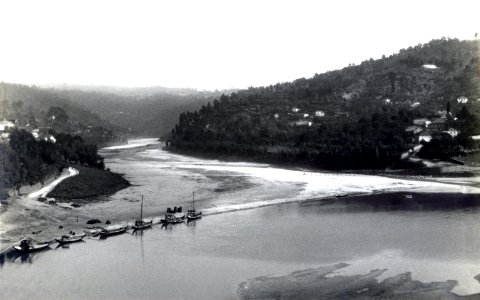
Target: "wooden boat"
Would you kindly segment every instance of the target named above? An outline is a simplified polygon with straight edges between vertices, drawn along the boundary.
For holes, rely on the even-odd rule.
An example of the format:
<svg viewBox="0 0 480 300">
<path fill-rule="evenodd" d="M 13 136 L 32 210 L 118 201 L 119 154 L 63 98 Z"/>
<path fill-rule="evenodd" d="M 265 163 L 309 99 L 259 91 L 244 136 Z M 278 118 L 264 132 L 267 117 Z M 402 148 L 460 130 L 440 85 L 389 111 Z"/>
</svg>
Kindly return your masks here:
<svg viewBox="0 0 480 300">
<path fill-rule="evenodd" d="M 101 231 L 99 235 L 101 239 L 102 238 L 105 238 L 110 236 L 122 234 L 126 232 L 127 228 L 128 227 L 121 227 L 119 228 L 109 229 L 105 229 Z"/>
<path fill-rule="evenodd" d="M 132 227 L 133 230 L 141 230 L 152 227 L 153 220 L 149 221 L 146 222 L 142 220 L 136 220 L 134 225 Z"/>
<path fill-rule="evenodd" d="M 60 245 L 71 243 L 82 241 L 86 235 L 84 232 L 83 234 L 79 234 L 77 235 L 73 234 L 67 235 L 62 235 L 62 237 L 60 238 L 55 239 Z"/>
<path fill-rule="evenodd" d="M 198 219 L 202 217 L 202 212 L 198 212 L 194 210 L 188 210 L 187 214 L 187 218 L 189 221 Z"/>
<path fill-rule="evenodd" d="M 166 213 L 164 219 L 161 219 L 160 222 L 166 224 L 174 224 L 183 223 L 185 220 L 185 214 L 173 214 Z"/>
<path fill-rule="evenodd" d="M 141 208 L 140 217 L 141 218 L 136 220 L 134 225 L 132 227 L 133 230 L 142 230 L 148 228 L 149 228 L 152 226 L 153 220 L 151 220 L 147 222 L 143 221 L 143 196 L 142 194 Z"/>
<path fill-rule="evenodd" d="M 47 242 L 35 242 L 31 239 L 22 239 L 19 244 L 13 246 L 14 249 L 22 252 L 27 253 L 35 252 L 43 250 L 49 247 L 49 246 L 52 242 L 51 241 Z"/>
<path fill-rule="evenodd" d="M 188 209 L 187 212 L 187 220 L 189 221 L 198 219 L 202 217 L 202 213 L 201 211 L 197 211 L 195 210 L 194 201 L 194 191 L 192 194 L 192 209 Z"/>
</svg>

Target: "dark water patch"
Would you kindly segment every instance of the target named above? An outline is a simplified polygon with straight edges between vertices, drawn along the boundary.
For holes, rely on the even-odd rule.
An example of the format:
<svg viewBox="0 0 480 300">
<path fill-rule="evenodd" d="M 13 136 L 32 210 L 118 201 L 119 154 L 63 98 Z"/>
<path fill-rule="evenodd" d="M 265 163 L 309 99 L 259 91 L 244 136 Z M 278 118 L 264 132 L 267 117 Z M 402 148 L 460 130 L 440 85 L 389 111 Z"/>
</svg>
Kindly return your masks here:
<svg viewBox="0 0 480 300">
<path fill-rule="evenodd" d="M 441 211 L 464 210 L 474 210 L 476 211 L 480 209 L 480 194 L 444 193 L 419 193 L 397 192 L 391 193 L 382 193 L 378 194 L 350 196 L 342 198 L 332 198 L 311 200 L 303 202 L 302 205 L 317 207 L 329 207 L 333 209 L 337 208 L 345 212 L 380 211 Z"/>
</svg>

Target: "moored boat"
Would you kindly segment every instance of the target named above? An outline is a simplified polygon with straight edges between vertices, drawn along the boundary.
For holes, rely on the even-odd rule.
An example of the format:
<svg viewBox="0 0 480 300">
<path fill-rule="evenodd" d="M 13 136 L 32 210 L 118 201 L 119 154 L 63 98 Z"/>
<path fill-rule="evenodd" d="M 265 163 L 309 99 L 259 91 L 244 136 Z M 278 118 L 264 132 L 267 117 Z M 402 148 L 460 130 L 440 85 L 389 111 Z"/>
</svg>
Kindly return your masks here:
<svg viewBox="0 0 480 300">
<path fill-rule="evenodd" d="M 86 235 L 85 233 L 81 234 L 77 234 L 79 235 L 73 234 L 67 235 L 63 235 L 59 238 L 54 239 L 60 244 L 65 244 L 77 242 L 82 241 Z"/>
<path fill-rule="evenodd" d="M 25 253 L 35 252 L 43 250 L 49 247 L 49 246 L 52 242 L 51 241 L 45 242 L 35 242 L 31 239 L 22 239 L 18 244 L 13 246 L 14 249 Z"/>
<path fill-rule="evenodd" d="M 106 229 L 102 230 L 99 235 L 101 239 L 102 238 L 105 238 L 110 236 L 122 234 L 126 232 L 127 228 L 128 227 L 118 227 L 120 228 Z"/>
<path fill-rule="evenodd" d="M 188 210 L 187 214 L 187 218 L 189 221 L 198 219 L 202 217 L 202 212 L 198 212 L 194 210 Z"/>
<path fill-rule="evenodd" d="M 151 227 L 153 223 L 153 220 L 147 221 L 143 221 L 143 196 L 142 194 L 141 206 L 140 219 L 137 219 L 132 227 L 133 230 L 141 230 L 146 229 Z"/>
<path fill-rule="evenodd" d="M 194 199 L 195 192 L 193 192 L 192 195 L 192 209 L 188 209 L 187 212 L 187 221 L 190 221 L 198 219 L 202 217 L 202 212 L 200 211 L 196 211 L 195 208 L 194 204 L 195 198 Z"/>
<path fill-rule="evenodd" d="M 176 224 L 184 222 L 186 217 L 185 214 L 179 214 L 167 213 L 164 218 L 160 220 L 161 223 L 168 224 Z"/>
<path fill-rule="evenodd" d="M 153 222 L 152 220 L 145 222 L 147 221 L 140 220 L 136 220 L 134 225 L 132 227 L 133 230 L 139 230 L 146 229 L 152 227 Z"/>
</svg>

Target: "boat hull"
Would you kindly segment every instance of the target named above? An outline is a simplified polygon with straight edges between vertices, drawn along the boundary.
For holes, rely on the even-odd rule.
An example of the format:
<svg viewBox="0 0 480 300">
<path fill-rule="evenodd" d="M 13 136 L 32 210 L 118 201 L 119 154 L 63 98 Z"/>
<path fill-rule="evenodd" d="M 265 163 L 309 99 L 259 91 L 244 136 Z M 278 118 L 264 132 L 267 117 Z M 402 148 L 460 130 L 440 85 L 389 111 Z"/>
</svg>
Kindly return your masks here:
<svg viewBox="0 0 480 300">
<path fill-rule="evenodd" d="M 38 244 L 33 247 L 26 249 L 23 248 L 19 245 L 14 245 L 13 248 L 18 251 L 25 253 L 29 253 L 36 252 L 47 249 L 50 245 L 50 243 L 45 243 L 43 244 Z"/>
<path fill-rule="evenodd" d="M 160 222 L 164 224 L 177 224 L 182 223 L 184 222 L 186 217 L 184 215 L 183 217 L 173 218 L 161 219 Z"/>
<path fill-rule="evenodd" d="M 141 225 L 133 225 L 132 228 L 134 230 L 141 230 L 149 228 L 151 228 L 153 224 L 153 221 L 148 221 L 150 222 L 145 222 Z"/>
<path fill-rule="evenodd" d="M 86 235 L 84 233 L 83 235 L 71 236 L 67 238 L 58 239 L 54 239 L 60 244 L 66 244 L 78 242 L 82 241 Z"/>
<path fill-rule="evenodd" d="M 125 226 L 124 228 L 116 229 L 107 230 L 100 233 L 100 238 L 104 238 L 108 237 L 125 233 L 127 229 Z"/>
</svg>

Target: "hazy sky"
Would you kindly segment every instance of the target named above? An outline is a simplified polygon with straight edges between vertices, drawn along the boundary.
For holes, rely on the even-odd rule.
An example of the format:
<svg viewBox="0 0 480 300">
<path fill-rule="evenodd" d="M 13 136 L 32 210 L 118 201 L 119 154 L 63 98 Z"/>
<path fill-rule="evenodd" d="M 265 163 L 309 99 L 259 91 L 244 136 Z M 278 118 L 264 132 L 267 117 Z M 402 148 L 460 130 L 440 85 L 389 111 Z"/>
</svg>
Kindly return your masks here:
<svg viewBox="0 0 480 300">
<path fill-rule="evenodd" d="M 480 1 L 363 1 L 264 1 L 260 0 L 218 1 L 193 0 L 189 1 L 100 1 L 0 0 L 0 81 L 34 84 L 57 83 L 132 86 L 190 87 L 204 89 L 257 86 L 292 80 L 343 67 L 349 64 L 394 53 L 403 48 L 444 36 L 473 40 L 475 32 L 480 32 Z"/>
</svg>

